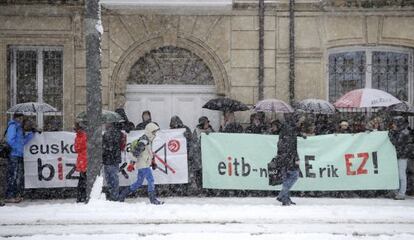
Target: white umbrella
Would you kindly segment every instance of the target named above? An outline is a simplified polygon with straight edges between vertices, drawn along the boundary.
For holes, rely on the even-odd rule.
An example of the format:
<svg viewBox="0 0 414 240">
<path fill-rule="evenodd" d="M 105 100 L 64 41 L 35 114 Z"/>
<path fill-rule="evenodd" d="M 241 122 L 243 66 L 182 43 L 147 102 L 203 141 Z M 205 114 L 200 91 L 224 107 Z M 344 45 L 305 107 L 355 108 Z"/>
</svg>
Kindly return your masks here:
<svg viewBox="0 0 414 240">
<path fill-rule="evenodd" d="M 397 104 L 402 102 L 387 92 L 376 89 L 366 88 L 358 89 L 348 92 L 334 103 L 334 106 L 338 108 L 367 108 L 382 107 L 386 107 Z"/>
<path fill-rule="evenodd" d="M 281 100 L 275 99 L 268 99 L 260 101 L 255 105 L 253 110 L 257 112 L 266 112 L 285 113 L 290 113 L 294 112 L 294 110 L 290 105 L 285 102 Z"/>
<path fill-rule="evenodd" d="M 308 113 L 321 114 L 334 114 L 335 112 L 335 108 L 332 104 L 325 100 L 319 99 L 307 99 L 300 101 L 296 106 L 297 109 L 302 110 Z"/>
<path fill-rule="evenodd" d="M 38 113 L 53 112 L 57 112 L 58 110 L 50 105 L 46 103 L 32 102 L 25 102 L 27 103 L 22 103 L 14 105 L 14 106 L 9 109 L 8 109 L 7 113 Z"/>
</svg>

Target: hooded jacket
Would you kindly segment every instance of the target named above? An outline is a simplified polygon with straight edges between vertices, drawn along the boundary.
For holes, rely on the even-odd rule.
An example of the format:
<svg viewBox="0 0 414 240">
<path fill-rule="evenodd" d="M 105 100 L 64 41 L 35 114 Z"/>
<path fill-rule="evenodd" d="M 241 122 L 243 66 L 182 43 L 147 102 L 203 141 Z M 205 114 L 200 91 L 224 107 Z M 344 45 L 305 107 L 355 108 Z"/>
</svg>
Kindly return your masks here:
<svg viewBox="0 0 414 240">
<path fill-rule="evenodd" d="M 277 161 L 280 161 L 281 165 L 288 170 L 295 170 L 299 168 L 299 166 L 297 163 L 299 160 L 299 156 L 297 150 L 297 138 L 300 134 L 298 128 L 296 124 L 298 116 L 292 116 L 287 118 L 281 129 L 277 146 Z"/>
<path fill-rule="evenodd" d="M 113 165 L 121 163 L 122 159 L 121 158 L 121 149 L 122 151 L 121 145 L 123 141 L 123 137 L 124 137 L 120 129 L 116 128 L 117 127 L 112 126 L 104 133 L 103 138 L 103 151 L 102 160 L 104 165 Z"/>
<path fill-rule="evenodd" d="M 138 144 L 135 148 L 133 153 L 131 154 L 136 158 L 136 162 L 135 164 L 137 169 L 147 168 L 150 167 L 153 158 L 152 147 L 152 143 L 155 138 L 155 136 L 153 132 L 160 129 L 155 123 L 151 122 L 146 125 L 145 130 L 145 134 L 139 138 L 138 143 Z"/>
<path fill-rule="evenodd" d="M 408 128 L 408 123 L 405 119 L 401 117 L 402 118 L 396 118 L 395 117 L 394 122 L 397 126 L 397 130 L 392 130 L 389 132 L 389 136 L 390 140 L 393 144 L 395 146 L 397 155 L 397 159 L 405 159 L 409 158 L 409 148 L 407 148 L 407 144 L 410 143 L 410 132 Z"/>
<path fill-rule="evenodd" d="M 77 130 L 76 133 L 75 142 L 74 146 L 77 153 L 76 170 L 76 171 L 81 172 L 86 172 L 87 170 L 87 135 L 85 131 L 83 130 Z"/>
<path fill-rule="evenodd" d="M 128 133 L 133 130 L 135 129 L 135 127 L 133 123 L 129 121 L 129 120 L 126 114 L 124 109 L 123 108 L 119 108 L 114 111 L 117 113 L 121 116 L 124 121 L 125 122 L 119 123 L 120 127 L 121 130 L 125 130 Z"/>
<path fill-rule="evenodd" d="M 182 121 L 178 116 L 173 116 L 170 121 L 170 129 L 178 129 L 182 128 L 186 129 L 184 133 L 184 137 L 186 138 L 187 145 L 186 143 L 187 149 L 187 153 L 191 152 L 190 151 L 191 146 L 192 142 L 192 135 L 191 131 Z"/>
<path fill-rule="evenodd" d="M 28 143 L 33 137 L 34 136 L 32 132 L 25 134 L 24 133 L 22 125 L 20 122 L 14 120 L 10 120 L 8 124 L 7 133 L 7 138 L 6 136 L 7 142 L 11 147 L 11 151 L 10 156 L 13 157 L 23 157 L 24 149 L 24 145 Z"/>
</svg>

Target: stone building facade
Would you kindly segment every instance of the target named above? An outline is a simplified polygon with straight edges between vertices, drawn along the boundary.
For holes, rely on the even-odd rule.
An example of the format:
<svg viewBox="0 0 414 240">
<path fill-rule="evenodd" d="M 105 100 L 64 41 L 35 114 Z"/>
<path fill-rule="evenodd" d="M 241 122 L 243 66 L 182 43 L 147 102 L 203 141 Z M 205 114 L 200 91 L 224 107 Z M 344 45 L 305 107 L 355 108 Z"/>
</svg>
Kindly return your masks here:
<svg viewBox="0 0 414 240">
<path fill-rule="evenodd" d="M 102 20 L 104 31 L 102 38 L 102 88 L 104 108 L 113 109 L 128 105 L 128 94 L 135 85 L 140 89 L 144 85 L 152 86 L 152 90 L 168 93 L 167 89 L 179 86 L 188 93 L 199 94 L 207 87 L 213 88 L 213 96 L 229 96 L 251 105 L 258 101 L 258 81 L 259 29 L 257 0 L 228 0 L 228 5 L 191 7 L 169 6 L 117 6 L 107 2 L 102 8 Z M 413 103 L 414 2 L 409 1 L 327 0 L 296 0 L 295 17 L 295 58 L 296 68 L 295 91 L 296 101 L 308 98 L 320 98 L 332 101 L 345 91 L 361 87 L 373 87 L 385 90 Z M 0 112 L 4 113 L 11 104 L 19 101 L 40 98 L 61 99 L 60 112 L 64 129 L 70 129 L 77 113 L 85 109 L 86 95 L 85 68 L 85 45 L 83 31 L 83 1 L 63 1 L 53 4 L 48 1 L 4 1 L 0 2 Z M 264 32 L 264 98 L 289 99 L 289 0 L 266 1 Z M 19 81 L 35 81 L 28 90 L 19 91 Z M 249 112 L 237 114 L 240 121 L 248 122 Z M 1 130 L 5 126 L 7 118 L 3 113 L 0 119 Z M 61 84 L 61 89 L 50 95 L 48 91 Z M 34 53 L 32 61 L 27 60 L 27 51 Z M 19 95 L 27 93 L 33 97 L 25 98 Z M 29 92 L 36 85 L 38 90 Z"/>
</svg>

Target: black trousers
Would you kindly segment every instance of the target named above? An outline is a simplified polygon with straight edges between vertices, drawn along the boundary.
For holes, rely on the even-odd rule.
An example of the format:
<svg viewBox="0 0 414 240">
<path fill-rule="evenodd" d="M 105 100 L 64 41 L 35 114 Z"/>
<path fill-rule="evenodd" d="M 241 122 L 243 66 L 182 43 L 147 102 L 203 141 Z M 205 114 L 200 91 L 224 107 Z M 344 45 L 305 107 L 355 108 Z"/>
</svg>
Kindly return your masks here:
<svg viewBox="0 0 414 240">
<path fill-rule="evenodd" d="M 86 172 L 80 172 L 79 181 L 78 180 L 77 191 L 77 202 L 85 202 L 86 200 L 86 193 L 87 177 Z"/>
</svg>

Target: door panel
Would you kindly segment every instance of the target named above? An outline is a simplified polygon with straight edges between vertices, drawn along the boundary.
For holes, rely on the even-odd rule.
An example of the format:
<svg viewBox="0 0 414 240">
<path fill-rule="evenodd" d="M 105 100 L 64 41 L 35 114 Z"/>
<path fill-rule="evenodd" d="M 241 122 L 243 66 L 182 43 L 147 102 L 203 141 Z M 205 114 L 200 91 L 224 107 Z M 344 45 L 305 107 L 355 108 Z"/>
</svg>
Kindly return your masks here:
<svg viewBox="0 0 414 240">
<path fill-rule="evenodd" d="M 198 111 L 197 100 L 196 95 L 184 94 L 174 95 L 173 93 L 173 115 L 178 115 L 185 125 L 192 129 L 196 126 L 195 121 L 197 121 L 197 117 L 195 120 L 195 115 L 199 110 Z"/>
<path fill-rule="evenodd" d="M 131 90 L 127 91 L 126 98 L 125 110 L 130 120 L 136 124 L 141 122 L 141 115 L 143 111 L 148 110 L 151 112 L 153 121 L 157 122 L 162 129 L 168 129 L 170 120 L 172 116 L 177 115 L 182 119 L 183 123 L 193 130 L 198 123 L 198 118 L 202 116 L 207 116 L 210 120 L 211 124 L 215 130 L 218 130 L 220 112 L 201 108 L 209 100 L 216 97 L 216 95 L 213 91 L 209 92 L 209 91 L 204 92 L 196 89 L 192 92 L 183 92 L 182 90 L 184 86 L 172 88 L 172 91 L 165 91 L 163 85 L 147 87 L 143 90 L 141 90 L 134 85 L 129 85 Z"/>
<path fill-rule="evenodd" d="M 158 94 L 154 94 L 153 96 L 149 96 L 146 100 L 146 109 L 142 109 L 144 110 L 148 110 L 151 112 L 152 120 L 158 123 L 160 127 L 160 128 L 164 129 L 169 128 L 169 120 L 168 116 L 170 116 L 171 108 L 171 95 L 169 94 L 164 95 Z"/>
</svg>

